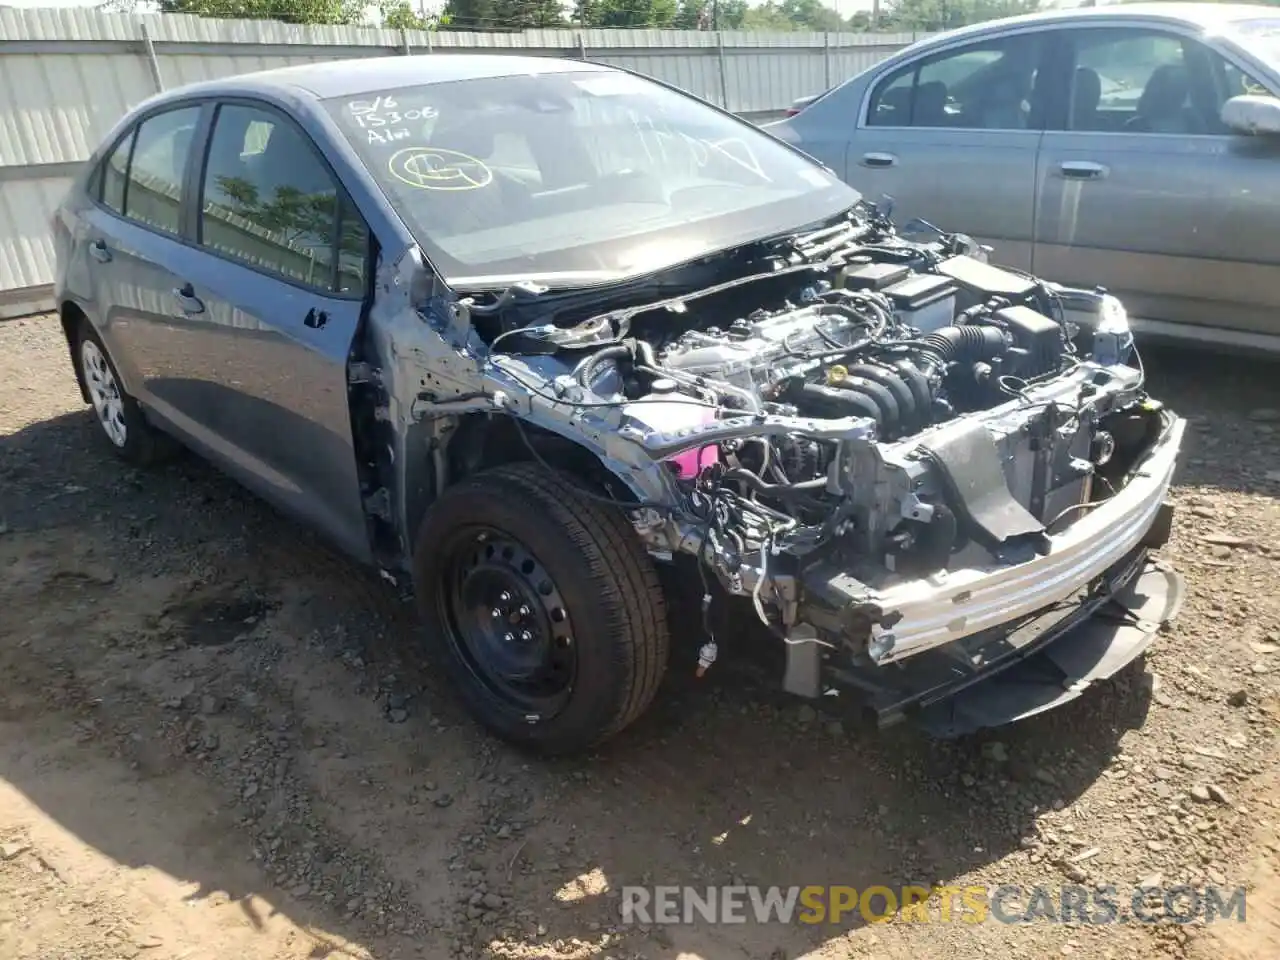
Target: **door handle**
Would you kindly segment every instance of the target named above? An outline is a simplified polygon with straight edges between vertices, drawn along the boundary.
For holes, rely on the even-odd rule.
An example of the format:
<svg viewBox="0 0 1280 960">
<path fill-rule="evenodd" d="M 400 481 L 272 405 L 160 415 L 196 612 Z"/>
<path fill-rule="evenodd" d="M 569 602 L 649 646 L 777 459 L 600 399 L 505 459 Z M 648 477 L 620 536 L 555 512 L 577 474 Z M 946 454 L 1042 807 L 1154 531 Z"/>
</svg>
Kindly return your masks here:
<svg viewBox="0 0 1280 960">
<path fill-rule="evenodd" d="M 97 261 L 103 263 L 111 262 L 112 256 L 110 251 L 103 240 L 95 240 L 89 244 L 88 250 L 91 257 Z"/>
<path fill-rule="evenodd" d="M 205 308 L 203 302 L 195 295 L 193 287 L 189 282 L 171 291 L 183 312 L 188 315 L 202 313 Z"/>
<path fill-rule="evenodd" d="M 311 308 L 308 312 L 303 321 L 306 327 L 314 329 L 322 329 L 327 323 L 329 318 L 327 312 L 322 310 L 317 312 L 315 308 Z"/>
<path fill-rule="evenodd" d="M 862 155 L 861 164 L 868 167 L 890 167 L 896 165 L 898 159 L 895 154 L 879 152 L 869 152 Z"/>
<path fill-rule="evenodd" d="M 1105 178 L 1109 171 L 1107 167 L 1100 163 L 1089 161 L 1066 161 L 1059 164 L 1059 170 L 1064 178 L 1079 180 L 1099 180 Z"/>
</svg>

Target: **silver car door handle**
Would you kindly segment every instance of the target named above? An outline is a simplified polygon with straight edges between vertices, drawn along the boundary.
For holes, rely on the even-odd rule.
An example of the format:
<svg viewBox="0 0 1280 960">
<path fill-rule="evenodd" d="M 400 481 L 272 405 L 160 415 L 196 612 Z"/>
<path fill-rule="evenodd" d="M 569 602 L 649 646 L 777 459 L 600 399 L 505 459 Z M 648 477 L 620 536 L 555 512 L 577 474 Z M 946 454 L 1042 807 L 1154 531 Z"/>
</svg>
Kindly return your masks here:
<svg viewBox="0 0 1280 960">
<path fill-rule="evenodd" d="M 88 248 L 90 256 L 97 261 L 103 263 L 111 262 L 112 258 L 111 252 L 102 240 L 98 240 L 90 243 Z"/>
<path fill-rule="evenodd" d="M 1063 177 L 1070 179 L 1083 180 L 1097 180 L 1105 178 L 1108 172 L 1108 168 L 1100 163 L 1089 161 L 1066 161 L 1059 164 L 1059 169 Z"/>
<path fill-rule="evenodd" d="M 194 293 L 192 285 L 188 283 L 179 288 L 175 288 L 171 291 L 183 312 L 188 315 L 202 313 L 204 309 L 204 304 Z"/>
<path fill-rule="evenodd" d="M 895 154 L 879 152 L 869 152 L 862 155 L 861 164 L 868 167 L 888 167 L 896 165 L 898 159 Z"/>
</svg>

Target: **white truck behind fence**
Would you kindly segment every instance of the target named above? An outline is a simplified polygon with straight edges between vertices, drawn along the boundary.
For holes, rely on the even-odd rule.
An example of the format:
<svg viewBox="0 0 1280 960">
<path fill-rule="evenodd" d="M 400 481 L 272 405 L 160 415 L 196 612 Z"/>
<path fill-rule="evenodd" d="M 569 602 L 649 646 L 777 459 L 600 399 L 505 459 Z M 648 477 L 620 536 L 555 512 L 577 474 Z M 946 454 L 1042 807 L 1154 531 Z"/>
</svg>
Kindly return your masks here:
<svg viewBox="0 0 1280 960">
<path fill-rule="evenodd" d="M 127 109 L 154 93 L 184 84 L 292 64 L 359 57 L 446 54 L 473 51 L 573 57 L 617 65 L 659 78 L 746 117 L 758 117 L 783 111 L 795 98 L 824 90 L 913 42 L 910 34 L 759 33 L 646 30 L 530 30 L 520 33 L 427 32 L 332 26 L 296 26 L 277 22 L 204 19 L 190 16 L 114 15 L 87 9 L 0 9 L 0 319 L 49 308 L 55 262 L 48 222 L 78 168 L 108 129 Z"/>
</svg>

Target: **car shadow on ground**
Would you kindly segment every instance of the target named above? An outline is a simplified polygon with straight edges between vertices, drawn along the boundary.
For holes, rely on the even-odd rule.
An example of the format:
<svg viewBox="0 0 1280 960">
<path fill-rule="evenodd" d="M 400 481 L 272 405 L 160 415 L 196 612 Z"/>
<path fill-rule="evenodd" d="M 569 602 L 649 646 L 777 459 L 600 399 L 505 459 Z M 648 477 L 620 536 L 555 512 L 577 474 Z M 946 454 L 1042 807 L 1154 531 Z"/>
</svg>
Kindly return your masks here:
<svg viewBox="0 0 1280 960">
<path fill-rule="evenodd" d="M 1027 844 L 1040 811 L 1070 804 L 1107 770 L 1125 733 L 1143 722 L 1150 693 L 1138 665 L 1058 711 L 1009 728 L 949 743 L 932 742 L 906 728 L 872 734 L 831 703 L 803 704 L 778 696 L 765 666 L 722 645 L 721 660 L 705 679 L 694 680 L 690 660 L 698 639 L 684 618 L 673 624 L 678 651 L 659 699 L 645 718 L 591 757 L 536 760 L 492 741 L 464 716 L 436 672 L 414 652 L 412 616 L 398 588 L 382 585 L 192 457 L 148 473 L 124 469 L 101 450 L 87 412 L 47 420 L 0 440 L 0 581 L 8 614 L 0 628 L 0 776 L 64 829 L 123 866 L 155 868 L 182 882 L 193 900 L 223 900 L 264 932 L 281 915 L 314 933 L 316 957 L 362 943 L 377 956 L 421 955 L 501 941 L 551 955 L 549 944 L 630 942 L 647 957 L 787 956 L 866 921 L 855 909 L 834 925 L 619 924 L 622 886 L 839 885 L 857 888 L 944 885 Z M 1178 411 L 1213 418 L 1214 429 L 1252 429 L 1276 390 L 1252 364 L 1226 409 L 1198 409 L 1206 368 L 1197 357 L 1149 358 L 1154 389 L 1176 387 Z M 1233 465 L 1226 482 L 1254 484 L 1255 465 Z M 1222 476 L 1206 455 L 1200 474 Z"/>
<path fill-rule="evenodd" d="M 1150 393 L 1190 420 L 1177 479 L 1183 485 L 1280 496 L 1280 361 L 1252 356 L 1211 353 L 1159 344 L 1142 350 Z M 1256 456 L 1246 463 L 1219 457 L 1219 450 L 1231 449 L 1232 433 L 1255 444 Z"/>
</svg>

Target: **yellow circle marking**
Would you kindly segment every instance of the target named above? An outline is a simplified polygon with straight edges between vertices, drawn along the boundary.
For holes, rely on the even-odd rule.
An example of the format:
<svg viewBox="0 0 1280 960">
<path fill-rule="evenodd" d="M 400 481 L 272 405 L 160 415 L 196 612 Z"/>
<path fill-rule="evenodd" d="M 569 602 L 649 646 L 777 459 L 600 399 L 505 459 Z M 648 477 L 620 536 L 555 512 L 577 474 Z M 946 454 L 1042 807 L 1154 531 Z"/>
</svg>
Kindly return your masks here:
<svg viewBox="0 0 1280 960">
<path fill-rule="evenodd" d="M 388 159 L 388 169 L 395 178 L 413 187 L 428 190 L 455 191 L 476 189 L 488 185 L 493 179 L 493 172 L 480 160 L 458 151 L 435 147 L 410 147 L 398 151 Z"/>
</svg>

